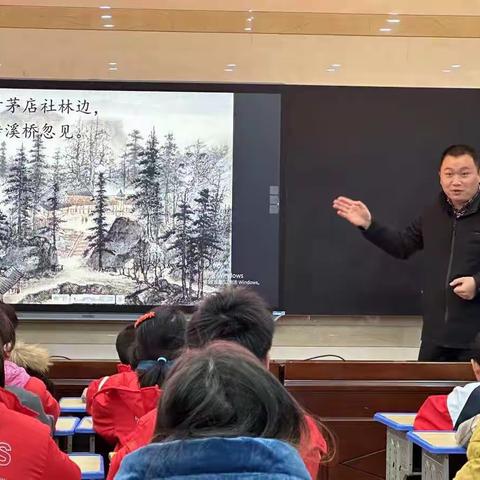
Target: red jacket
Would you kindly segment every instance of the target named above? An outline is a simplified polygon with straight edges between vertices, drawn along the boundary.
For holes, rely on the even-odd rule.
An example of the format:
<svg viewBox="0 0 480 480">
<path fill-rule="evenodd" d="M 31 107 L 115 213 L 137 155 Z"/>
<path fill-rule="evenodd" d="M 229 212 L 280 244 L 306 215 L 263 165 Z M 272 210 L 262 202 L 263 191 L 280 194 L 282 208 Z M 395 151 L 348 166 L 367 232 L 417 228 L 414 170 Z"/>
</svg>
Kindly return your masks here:
<svg viewBox="0 0 480 480">
<path fill-rule="evenodd" d="M 58 403 L 48 391 L 44 383 L 39 379 L 28 374 L 25 369 L 10 361 L 5 360 L 4 364 L 5 374 L 5 386 L 13 386 L 25 389 L 38 396 L 42 404 L 44 410 L 47 415 L 52 415 L 56 421 L 60 413 L 60 408 Z"/>
<path fill-rule="evenodd" d="M 24 389 L 32 393 L 36 394 L 39 398 L 42 404 L 44 410 L 47 415 L 53 415 L 55 423 L 60 414 L 60 407 L 58 403 L 54 397 L 50 393 L 46 388 L 45 384 L 41 380 L 37 378 L 32 376 L 26 384 L 25 383 Z"/>
<path fill-rule="evenodd" d="M 95 431 L 117 449 L 123 446 L 126 439 L 136 427 L 138 420 L 151 410 L 156 409 L 162 391 L 156 386 L 140 388 L 136 372 L 123 372 L 92 382 L 87 391 L 87 409 L 92 417 Z"/>
<path fill-rule="evenodd" d="M 127 364 L 119 363 L 116 365 L 117 373 L 121 373 L 128 372 L 132 371 L 132 367 L 129 365 Z"/>
<path fill-rule="evenodd" d="M 49 428 L 35 419 L 36 414 L 27 408 L 21 405 L 16 396 L 0 388 L 0 414 L 1 418 L 0 427 L 0 479 L 7 480 L 27 479 L 32 480 L 80 480 L 81 476 L 80 470 L 77 465 L 70 460 L 67 455 L 60 451 L 51 437 Z"/>
<path fill-rule="evenodd" d="M 414 430 L 439 430 L 446 431 L 455 430 L 465 421 L 475 416 L 480 413 L 480 382 L 474 382 L 463 386 L 455 387 L 449 395 L 435 395 L 428 397 L 420 408 L 416 416 L 414 424 Z"/>
<path fill-rule="evenodd" d="M 119 469 L 123 458 L 130 453 L 150 443 L 152 439 L 155 428 L 157 413 L 157 408 L 148 413 L 139 420 L 136 428 L 126 440 L 122 448 L 118 450 L 111 460 L 107 480 L 113 480 Z M 313 480 L 317 478 L 321 457 L 327 453 L 327 446 L 325 440 L 313 418 L 307 415 L 305 418 L 309 431 L 309 436 L 301 441 L 299 452 Z"/>
</svg>

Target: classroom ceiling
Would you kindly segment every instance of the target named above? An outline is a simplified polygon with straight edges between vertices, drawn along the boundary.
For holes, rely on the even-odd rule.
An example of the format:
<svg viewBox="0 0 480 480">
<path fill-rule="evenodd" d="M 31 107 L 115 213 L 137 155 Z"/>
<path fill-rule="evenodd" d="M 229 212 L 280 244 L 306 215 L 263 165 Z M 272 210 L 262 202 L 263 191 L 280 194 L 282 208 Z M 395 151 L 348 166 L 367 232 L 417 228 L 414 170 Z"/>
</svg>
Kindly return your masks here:
<svg viewBox="0 0 480 480">
<path fill-rule="evenodd" d="M 140 80 L 151 81 L 262 83 L 319 85 L 342 85 L 479 87 L 480 81 L 480 1 L 422 0 L 349 0 L 249 0 L 164 0 L 0 1 L 0 78 Z"/>
</svg>

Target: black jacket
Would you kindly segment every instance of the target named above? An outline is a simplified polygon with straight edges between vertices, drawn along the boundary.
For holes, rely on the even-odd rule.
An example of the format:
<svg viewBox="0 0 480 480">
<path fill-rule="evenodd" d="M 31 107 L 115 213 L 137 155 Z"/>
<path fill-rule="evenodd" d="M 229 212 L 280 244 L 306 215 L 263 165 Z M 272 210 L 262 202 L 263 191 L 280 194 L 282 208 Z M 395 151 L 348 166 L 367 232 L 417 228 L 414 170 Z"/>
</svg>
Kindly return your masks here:
<svg viewBox="0 0 480 480">
<path fill-rule="evenodd" d="M 423 307 L 424 321 L 422 333 L 422 339 L 442 346 L 460 348 L 469 348 L 480 330 L 480 297 L 478 293 L 473 300 L 463 300 L 455 294 L 449 284 L 454 279 L 465 276 L 474 276 L 478 290 L 480 286 L 480 195 L 473 201 L 462 216 L 458 218 L 442 192 L 438 201 L 424 211 L 422 215 L 403 231 L 396 231 L 373 221 L 369 229 L 363 232 L 365 237 L 379 247 L 396 258 L 405 259 L 411 256 L 416 250 L 424 250 Z"/>
</svg>

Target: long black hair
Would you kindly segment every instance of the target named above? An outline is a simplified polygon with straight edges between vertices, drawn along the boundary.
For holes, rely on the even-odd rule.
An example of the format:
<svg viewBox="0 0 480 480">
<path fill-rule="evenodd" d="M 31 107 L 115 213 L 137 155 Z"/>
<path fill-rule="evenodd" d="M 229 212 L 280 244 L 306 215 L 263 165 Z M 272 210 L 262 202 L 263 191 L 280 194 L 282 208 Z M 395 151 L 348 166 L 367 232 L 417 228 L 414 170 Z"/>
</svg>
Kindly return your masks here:
<svg viewBox="0 0 480 480">
<path fill-rule="evenodd" d="M 141 388 L 156 385 L 161 386 L 168 370 L 174 361 L 182 352 L 185 342 L 186 318 L 181 311 L 172 307 L 161 306 L 156 308 L 139 318 L 135 324 L 135 340 L 132 352 L 132 366 L 137 372 Z"/>
<path fill-rule="evenodd" d="M 272 438 L 282 440 L 298 446 L 303 435 L 308 435 L 304 413 L 296 401 L 274 376 L 267 371 L 264 366 L 253 354 L 234 342 L 216 341 L 201 349 L 187 350 L 177 361 L 166 380 L 157 418 L 154 441 L 214 437 L 237 437 L 242 436 Z"/>
</svg>

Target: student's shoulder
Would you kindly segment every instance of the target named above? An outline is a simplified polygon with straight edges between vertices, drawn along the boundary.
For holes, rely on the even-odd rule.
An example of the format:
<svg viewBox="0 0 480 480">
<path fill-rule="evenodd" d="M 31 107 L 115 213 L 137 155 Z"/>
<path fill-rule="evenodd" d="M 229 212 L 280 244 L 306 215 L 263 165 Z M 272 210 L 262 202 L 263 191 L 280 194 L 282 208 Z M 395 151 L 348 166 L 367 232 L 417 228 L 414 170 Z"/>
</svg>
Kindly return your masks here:
<svg viewBox="0 0 480 480">
<path fill-rule="evenodd" d="M 42 438 L 49 439 L 51 435 L 51 430 L 44 424 L 38 421 L 38 419 L 34 416 L 29 416 L 23 413 L 17 412 L 19 411 L 9 410 L 8 415 L 10 421 L 14 424 L 16 428 L 21 429 L 24 434 L 28 436 L 33 435 L 37 438 Z"/>
</svg>

